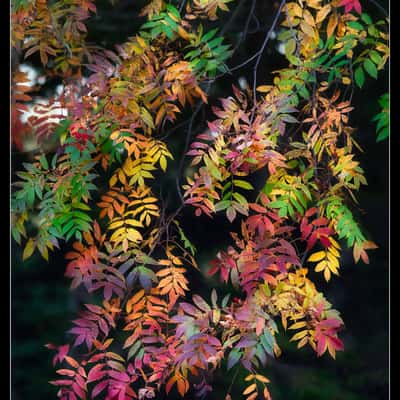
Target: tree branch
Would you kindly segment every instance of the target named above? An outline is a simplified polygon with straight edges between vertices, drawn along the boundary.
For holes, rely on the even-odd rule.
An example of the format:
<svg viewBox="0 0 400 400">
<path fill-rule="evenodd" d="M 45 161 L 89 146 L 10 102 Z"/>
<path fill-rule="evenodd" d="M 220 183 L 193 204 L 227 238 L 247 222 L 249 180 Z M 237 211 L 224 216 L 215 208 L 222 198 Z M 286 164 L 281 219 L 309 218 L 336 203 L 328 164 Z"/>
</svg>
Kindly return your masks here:
<svg viewBox="0 0 400 400">
<path fill-rule="evenodd" d="M 257 76 L 257 72 L 259 64 L 261 60 L 261 57 L 270 38 L 271 34 L 275 28 L 276 25 L 278 21 L 282 9 L 286 2 L 286 0 L 282 0 L 275 16 L 272 24 L 266 35 L 262 45 L 259 51 L 258 57 L 254 67 L 253 70 L 253 94 L 254 106 L 255 108 L 256 100 L 256 94 Z M 254 115 L 254 111 L 253 113 L 252 117 Z"/>
</svg>

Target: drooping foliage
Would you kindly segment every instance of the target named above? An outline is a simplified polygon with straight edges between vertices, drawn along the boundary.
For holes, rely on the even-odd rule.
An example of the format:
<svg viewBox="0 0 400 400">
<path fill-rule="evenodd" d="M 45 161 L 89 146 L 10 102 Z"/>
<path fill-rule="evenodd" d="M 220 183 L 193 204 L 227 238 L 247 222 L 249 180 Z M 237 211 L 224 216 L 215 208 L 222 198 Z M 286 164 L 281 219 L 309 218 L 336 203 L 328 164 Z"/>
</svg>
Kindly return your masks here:
<svg viewBox="0 0 400 400">
<path fill-rule="evenodd" d="M 342 247 L 352 248 L 354 260 L 368 262 L 367 250 L 377 247 L 364 232 L 355 215 L 357 190 L 368 182 L 357 158 L 357 132 L 351 125 L 352 93 L 384 70 L 389 55 L 387 21 L 372 21 L 359 0 L 282 0 L 275 9 L 272 25 L 254 59 L 254 85 L 241 90 L 233 85 L 231 96 L 218 100 L 208 97 L 210 83 L 230 71 L 226 64 L 233 50 L 217 29 L 205 30 L 204 20 L 216 21 L 221 13 L 236 8 L 233 0 L 195 0 L 180 4 L 151 0 L 140 14 L 148 19 L 140 30 L 113 51 L 86 43 L 86 21 L 97 12 L 94 0 L 15 0 L 12 4 L 12 47 L 26 59 L 38 53 L 46 75 L 62 78 L 65 86 L 62 93 L 34 106 L 28 119 L 22 119 L 37 88 L 26 86 L 27 76 L 17 68 L 12 73 L 12 139 L 20 149 L 24 136 L 33 131 L 43 150 L 18 173 L 12 197 L 12 236 L 23 248 L 24 260 L 38 250 L 45 260 L 55 248 L 66 247 L 66 276 L 71 279 L 71 288 L 82 286 L 89 292 L 97 294 L 97 304 L 85 304 L 69 331 L 71 344 L 46 346 L 56 352 L 53 361 L 58 377 L 50 383 L 58 387 L 59 399 L 103 398 L 112 400 L 157 398 L 157 392 L 175 389 L 183 396 L 194 393 L 202 398 L 212 391 L 211 378 L 215 369 L 239 367 L 248 371 L 243 396 L 248 400 L 271 398 L 268 388 L 269 380 L 260 371 L 270 358 L 279 356 L 278 334 L 281 326 L 301 348 L 307 344 L 320 356 L 327 352 L 333 357 L 345 347 L 338 336 L 344 321 L 312 281 L 315 272 L 323 274 L 326 281 L 339 274 Z M 243 295 L 233 299 L 219 296 L 214 289 L 207 300 L 196 294 L 187 277 L 188 269 L 197 269 L 196 250 L 178 220 L 182 209 L 190 206 L 197 216 L 223 214 L 229 221 L 240 220 L 240 230 L 232 233 L 232 244 L 215 255 L 209 273 L 236 287 Z M 177 179 L 181 205 L 167 216 L 156 182 L 176 156 L 168 147 L 168 139 L 184 110 L 192 108 L 194 117 L 203 103 L 210 104 L 214 117 L 196 138 L 182 137 L 192 167 L 182 182 L 180 169 Z M 272 81 L 259 85 L 258 66 L 272 31 L 279 31 L 279 40 L 283 42 L 287 66 L 275 72 Z M 382 110 L 375 118 L 379 141 L 388 136 L 388 94 L 378 100 Z M 250 176 L 262 171 L 266 183 L 256 190 Z M 50 140 L 56 143 L 55 150 L 44 146 Z M 100 183 L 108 189 L 100 192 Z"/>
</svg>

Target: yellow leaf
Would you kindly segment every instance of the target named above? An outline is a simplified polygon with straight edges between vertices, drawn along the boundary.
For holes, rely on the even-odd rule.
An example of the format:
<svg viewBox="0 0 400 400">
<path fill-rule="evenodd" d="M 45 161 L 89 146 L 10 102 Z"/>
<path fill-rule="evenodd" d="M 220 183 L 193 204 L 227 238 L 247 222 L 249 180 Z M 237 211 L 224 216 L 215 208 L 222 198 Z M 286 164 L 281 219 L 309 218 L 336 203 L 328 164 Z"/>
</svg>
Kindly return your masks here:
<svg viewBox="0 0 400 400">
<path fill-rule="evenodd" d="M 126 233 L 126 229 L 123 227 L 118 229 L 111 235 L 110 240 L 112 242 L 113 242 L 121 240 L 119 237 L 121 236 L 125 237 Z"/>
<path fill-rule="evenodd" d="M 149 203 L 156 202 L 159 200 L 157 198 L 153 197 L 147 197 L 142 200 L 144 204 L 145 203 Z"/>
<path fill-rule="evenodd" d="M 124 221 L 120 221 L 122 220 L 114 222 L 109 225 L 109 229 L 114 229 L 120 227 L 124 224 Z"/>
<path fill-rule="evenodd" d="M 167 166 L 167 162 L 165 157 L 163 156 L 161 156 L 159 162 L 160 162 L 160 166 L 165 173 Z"/>
<path fill-rule="evenodd" d="M 298 329 L 303 327 L 306 326 L 306 322 L 304 321 L 299 322 L 295 323 L 288 328 L 290 329 Z"/>
<path fill-rule="evenodd" d="M 188 40 L 189 42 L 190 37 L 187 31 L 185 30 L 180 26 L 178 28 L 178 33 L 184 40 Z"/>
<path fill-rule="evenodd" d="M 144 290 L 142 289 L 139 291 L 129 299 L 126 305 L 126 310 L 129 314 L 131 312 L 132 308 L 132 306 L 136 304 L 140 300 L 141 300 L 144 295 Z"/>
<path fill-rule="evenodd" d="M 153 129 L 155 128 L 152 116 L 151 115 L 147 109 L 143 107 L 141 107 L 141 111 L 140 113 L 141 117 L 147 126 Z"/>
<path fill-rule="evenodd" d="M 308 259 L 308 261 L 312 262 L 316 262 L 321 260 L 325 258 L 326 254 L 325 251 L 318 251 L 320 252 L 313 253 Z"/>
<path fill-rule="evenodd" d="M 323 21 L 330 12 L 331 10 L 331 5 L 329 4 L 327 4 L 318 11 L 316 17 L 316 22 L 317 24 Z"/>
<path fill-rule="evenodd" d="M 311 13 L 307 10 L 305 10 L 303 14 L 303 18 L 306 24 L 310 26 L 310 27 L 314 27 L 315 26 L 315 22 L 313 17 Z"/>
<path fill-rule="evenodd" d="M 46 246 L 40 246 L 39 244 L 38 249 L 43 258 L 47 261 L 48 261 L 48 251 Z"/>
<path fill-rule="evenodd" d="M 132 226 L 139 227 L 143 227 L 143 224 L 140 222 L 136 220 L 132 219 L 129 219 L 125 220 L 125 223 Z"/>
<path fill-rule="evenodd" d="M 350 85 L 352 81 L 351 80 L 349 77 L 343 77 L 342 79 L 342 83 L 345 85 Z"/>
<path fill-rule="evenodd" d="M 133 242 L 141 241 L 143 239 L 142 236 L 139 231 L 138 231 L 134 229 L 130 229 L 130 228 L 126 230 L 126 235 L 128 239 L 129 240 Z"/>
<path fill-rule="evenodd" d="M 109 186 L 112 187 L 115 185 L 118 180 L 117 175 L 115 174 L 110 178 L 109 182 Z"/>
<path fill-rule="evenodd" d="M 332 253 L 328 252 L 327 255 L 327 256 L 329 263 L 330 264 L 336 267 L 337 268 L 339 267 L 339 263 L 337 257 L 335 257 Z"/>
<path fill-rule="evenodd" d="M 275 343 L 274 347 L 274 351 L 275 355 L 277 358 L 281 356 L 282 352 L 279 346 Z"/>
<path fill-rule="evenodd" d="M 265 383 L 269 383 L 270 381 L 269 379 L 261 375 L 257 374 L 255 375 L 255 379 L 256 379 L 261 382 Z"/>
<path fill-rule="evenodd" d="M 298 341 L 297 348 L 302 348 L 306 343 L 307 345 L 308 339 L 308 337 L 306 337 L 302 338 L 299 342 Z"/>
<path fill-rule="evenodd" d="M 325 260 L 320 262 L 316 265 L 315 270 L 316 272 L 320 272 L 326 269 L 327 267 L 327 263 Z"/>
<path fill-rule="evenodd" d="M 272 399 L 270 394 L 267 388 L 265 387 L 263 391 L 263 395 L 265 400 L 270 400 Z"/>
<path fill-rule="evenodd" d="M 330 280 L 331 276 L 331 272 L 329 268 L 326 268 L 324 271 L 324 277 L 327 282 Z"/>
<path fill-rule="evenodd" d="M 336 240 L 331 237 L 329 239 L 331 243 L 335 248 L 339 250 L 340 249 L 340 245 L 339 244 Z"/>
<path fill-rule="evenodd" d="M 261 93 L 268 93 L 272 88 L 272 86 L 270 85 L 264 85 L 257 87 L 257 89 L 256 90 Z"/>
<path fill-rule="evenodd" d="M 293 17 L 297 17 L 302 18 L 303 12 L 302 8 L 296 3 L 292 2 L 286 5 L 290 16 Z"/>
<path fill-rule="evenodd" d="M 328 252 L 332 254 L 334 256 L 338 258 L 340 257 L 340 253 L 339 252 L 335 247 L 331 246 L 328 250 Z"/>
<path fill-rule="evenodd" d="M 31 238 L 30 238 L 27 243 L 24 249 L 22 259 L 25 260 L 31 256 L 35 248 L 35 243 L 33 239 Z"/>
<path fill-rule="evenodd" d="M 120 132 L 121 131 L 117 130 L 113 132 L 112 132 L 110 136 L 110 139 L 113 140 L 117 139 L 120 133 Z"/>
<path fill-rule="evenodd" d="M 335 30 L 338 23 L 338 17 L 336 13 L 335 13 L 331 15 L 328 21 L 327 30 L 327 36 L 328 38 L 332 36 Z"/>
<path fill-rule="evenodd" d="M 136 39 L 138 43 L 143 49 L 146 48 L 147 48 L 147 44 L 144 40 L 144 39 L 137 35 L 136 38 Z"/>
<path fill-rule="evenodd" d="M 251 393 L 256 390 L 257 387 L 256 383 L 254 383 L 249 386 L 243 391 L 243 395 L 247 395 Z"/>
<path fill-rule="evenodd" d="M 307 335 L 308 334 L 308 330 L 304 330 L 302 331 L 297 333 L 289 340 L 292 341 L 293 341 L 301 339 Z"/>
</svg>

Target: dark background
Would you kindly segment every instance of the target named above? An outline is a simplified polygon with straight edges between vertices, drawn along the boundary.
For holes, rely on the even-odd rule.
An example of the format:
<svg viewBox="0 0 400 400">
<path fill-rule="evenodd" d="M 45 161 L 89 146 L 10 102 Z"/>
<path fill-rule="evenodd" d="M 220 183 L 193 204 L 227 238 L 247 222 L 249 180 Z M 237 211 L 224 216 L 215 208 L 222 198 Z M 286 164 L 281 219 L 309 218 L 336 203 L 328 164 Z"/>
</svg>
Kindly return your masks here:
<svg viewBox="0 0 400 400">
<path fill-rule="evenodd" d="M 389 269 L 388 263 L 389 231 L 388 214 L 389 151 L 387 142 L 377 143 L 372 117 L 379 112 L 378 97 L 388 90 L 388 69 L 380 73 L 378 82 L 369 78 L 362 90 L 356 90 L 353 99 L 355 109 L 351 114 L 351 124 L 358 128 L 357 138 L 365 152 L 358 155 L 369 184 L 361 189 L 359 196 L 361 224 L 368 237 L 377 243 L 380 248 L 370 252 L 370 265 L 354 264 L 350 250 L 343 252 L 340 277 L 333 277 L 329 285 L 313 272 L 312 277 L 334 307 L 340 311 L 345 322 L 345 329 L 341 336 L 345 344 L 345 352 L 338 352 L 336 362 L 327 355 L 319 358 L 308 347 L 298 351 L 283 332 L 277 339 L 284 353 L 279 359 L 268 364 L 263 373 L 271 379 L 270 389 L 274 400 L 385 400 L 389 398 L 388 387 L 389 303 L 388 287 Z M 12 314 L 12 400 L 56 399 L 56 389 L 46 382 L 55 377 L 51 362 L 51 354 L 43 345 L 49 342 L 60 344 L 69 340 L 66 334 L 85 294 L 69 290 L 69 280 L 64 277 L 65 264 L 62 251 L 51 254 L 48 264 L 36 254 L 22 263 L 21 250 L 12 240 L 11 286 Z M 218 250 L 229 244 L 229 231 L 238 229 L 223 218 L 194 217 L 193 209 L 184 209 L 180 222 L 198 251 L 198 262 L 204 274 L 190 273 L 191 287 L 208 300 L 212 287 L 217 287 L 219 294 L 228 291 L 215 280 L 208 278 L 204 272 L 208 269 L 208 263 Z M 135 0 L 117 1 L 114 7 L 105 0 L 97 2 L 99 14 L 89 24 L 90 40 L 110 48 L 134 33 L 143 22 L 137 15 L 144 2 Z M 237 65 L 258 51 L 272 20 L 276 5 L 273 1 L 259 0 L 256 9 L 257 19 L 252 18 L 248 34 L 227 64 L 231 67 Z M 171 165 L 167 174 L 158 181 L 164 196 L 168 198 L 171 211 L 178 205 L 174 179 L 182 152 L 186 129 L 180 129 L 166 140 L 176 159 Z M 230 2 L 231 13 L 223 13 L 221 28 L 228 22 L 225 37 L 234 46 L 239 40 L 251 6 L 251 0 Z M 278 41 L 270 40 L 258 72 L 258 84 L 272 82 L 272 71 L 285 66 L 285 60 L 276 49 Z M 210 104 L 217 104 L 217 98 L 231 94 L 231 84 L 237 84 L 239 77 L 244 77 L 252 85 L 252 62 L 248 66 L 216 81 L 210 93 Z M 213 384 L 214 390 L 208 399 L 223 400 L 234 374 L 221 369 L 215 377 Z M 21 162 L 31 159 L 32 153 L 22 153 L 12 150 L 12 174 L 21 168 Z M 369 1 L 362 1 L 363 8 L 375 19 L 383 17 Z M 232 399 L 238 400 L 243 387 L 240 373 L 232 391 Z M 199 116 L 199 122 L 210 115 L 210 107 L 206 106 Z M 58 82 L 50 81 L 45 88 L 50 92 Z M 232 22 L 228 21 L 240 3 L 240 8 Z M 196 134 L 204 128 L 204 122 L 197 124 Z M 190 118 L 189 109 L 180 121 Z M 263 182 L 255 180 L 259 188 Z M 218 26 L 218 21 L 208 26 Z M 33 67 L 40 66 L 33 60 Z"/>
</svg>

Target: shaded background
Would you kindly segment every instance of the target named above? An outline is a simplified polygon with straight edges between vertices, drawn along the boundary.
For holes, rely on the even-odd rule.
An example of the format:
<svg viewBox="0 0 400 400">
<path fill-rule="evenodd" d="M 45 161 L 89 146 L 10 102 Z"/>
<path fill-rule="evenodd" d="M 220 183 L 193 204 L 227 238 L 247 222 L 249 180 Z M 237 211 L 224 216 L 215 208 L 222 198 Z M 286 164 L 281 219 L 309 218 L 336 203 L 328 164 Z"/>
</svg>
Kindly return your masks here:
<svg viewBox="0 0 400 400">
<path fill-rule="evenodd" d="M 357 139 L 366 152 L 358 155 L 369 184 L 359 192 L 360 219 L 365 232 L 380 247 L 370 253 L 370 265 L 354 264 L 350 250 L 343 252 L 340 277 L 334 277 L 328 285 L 315 273 L 311 275 L 318 287 L 341 313 L 346 324 L 341 336 L 345 344 L 345 352 L 338 352 L 336 362 L 326 355 L 319 359 L 308 347 L 298 351 L 283 333 L 277 339 L 284 353 L 279 359 L 270 363 L 263 372 L 271 379 L 270 389 L 274 400 L 388 400 L 388 175 L 388 143 L 375 143 L 376 136 L 371 118 L 379 112 L 378 97 L 388 90 L 387 70 L 379 75 L 379 81 L 368 79 L 363 89 L 355 92 L 353 102 L 356 108 L 351 114 L 351 124 L 358 128 Z M 64 251 L 52 253 L 48 264 L 36 254 L 23 263 L 21 249 L 12 241 L 12 400 L 56 399 L 56 389 L 46 382 L 55 377 L 51 362 L 51 354 L 43 345 L 49 342 L 63 343 L 69 340 L 65 333 L 70 327 L 70 321 L 75 318 L 81 302 L 89 300 L 83 292 L 69 290 L 69 280 L 64 277 L 65 266 Z M 184 209 L 180 222 L 198 251 L 198 262 L 204 274 L 194 272 L 190 274 L 191 287 L 198 293 L 208 299 L 213 286 L 222 294 L 230 290 L 205 275 L 210 259 L 230 241 L 228 231 L 238 229 L 220 216 L 211 220 L 206 217 L 194 218 L 193 208 Z M 144 2 L 136 0 L 117 1 L 113 8 L 108 0 L 98 1 L 98 15 L 89 22 L 89 40 L 110 48 L 135 33 L 144 20 L 137 15 Z M 256 15 L 251 21 L 248 34 L 227 64 L 231 67 L 237 65 L 257 52 L 272 21 L 276 5 L 274 1 L 258 0 Z M 174 181 L 186 132 L 184 128 L 169 136 L 167 142 L 175 157 L 167 173 L 157 181 L 163 194 L 168 198 L 171 211 L 178 205 Z M 230 2 L 231 13 L 222 13 L 222 24 L 218 21 L 208 26 L 224 26 L 240 4 L 235 18 L 226 28 L 226 39 L 234 46 L 240 39 L 251 4 L 251 0 Z M 279 52 L 279 42 L 271 40 L 261 62 L 258 74 L 258 84 L 272 82 L 272 71 L 286 65 L 285 59 Z M 238 78 L 245 79 L 252 85 L 252 63 L 245 67 L 217 80 L 210 91 L 210 104 L 216 104 L 218 97 L 231 95 L 231 83 L 238 85 Z M 207 399 L 223 400 L 234 373 L 220 370 L 213 381 L 214 390 Z M 31 159 L 33 152 L 18 153 L 14 148 L 12 156 L 13 173 L 21 168 L 21 162 Z M 232 399 L 238 400 L 243 389 L 240 373 L 232 390 Z M 367 1 L 360 2 L 374 20 L 383 16 Z M 200 115 L 197 133 L 204 128 L 204 118 L 210 117 L 210 107 L 206 105 Z M 49 95 L 60 82 L 53 80 L 46 82 L 42 95 Z M 39 62 L 33 58 L 31 65 L 40 75 Z M 256 177 L 253 183 L 259 188 L 264 183 Z M 180 122 L 190 117 L 190 110 L 181 116 Z M 388 2 L 380 1 L 387 8 Z"/>
</svg>

